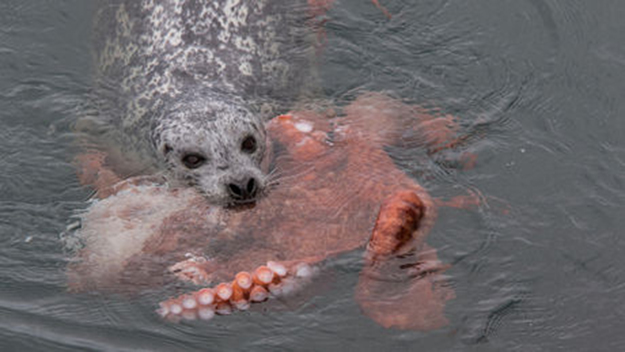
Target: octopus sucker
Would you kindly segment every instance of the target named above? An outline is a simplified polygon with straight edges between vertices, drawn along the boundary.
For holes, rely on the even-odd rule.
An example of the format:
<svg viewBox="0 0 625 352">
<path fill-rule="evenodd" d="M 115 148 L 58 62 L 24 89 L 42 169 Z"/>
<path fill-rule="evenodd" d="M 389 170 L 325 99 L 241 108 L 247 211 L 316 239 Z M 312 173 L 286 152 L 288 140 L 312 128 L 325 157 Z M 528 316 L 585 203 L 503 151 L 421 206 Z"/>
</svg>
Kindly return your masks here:
<svg viewBox="0 0 625 352">
<path fill-rule="evenodd" d="M 246 272 L 240 272 L 236 277 L 232 285 L 233 292 L 232 296 L 230 300 L 235 306 L 241 310 L 240 306 L 241 307 L 249 307 L 247 300 L 248 300 L 249 294 L 253 284 L 252 276 Z"/>
<path fill-rule="evenodd" d="M 228 302 L 221 302 L 217 304 L 215 308 L 215 312 L 220 315 L 229 315 L 233 313 L 233 309 L 230 303 Z"/>
<path fill-rule="evenodd" d="M 237 286 L 238 287 L 244 290 L 249 290 L 253 283 L 253 279 L 251 274 L 247 272 L 243 271 L 244 272 L 239 272 L 235 277 L 235 282 Z"/>
<path fill-rule="evenodd" d="M 262 302 L 268 299 L 269 295 L 269 292 L 262 286 L 254 286 L 251 291 L 250 294 L 250 301 L 258 303 L 258 302 Z"/>
<path fill-rule="evenodd" d="M 197 314 L 195 310 L 184 310 L 182 314 L 182 318 L 186 320 L 192 321 L 197 319 Z"/>
<path fill-rule="evenodd" d="M 169 304 L 166 302 L 161 302 L 159 305 L 159 307 L 156 311 L 157 314 L 163 318 L 167 317 L 170 313 L 170 304 Z"/>
<path fill-rule="evenodd" d="M 182 313 L 183 312 L 183 308 L 181 304 L 178 303 L 178 300 L 175 301 L 175 302 L 169 305 L 169 312 L 173 315 L 177 315 Z"/>
<path fill-rule="evenodd" d="M 213 307 L 202 307 L 198 309 L 198 317 L 202 320 L 206 320 L 204 321 L 211 320 L 215 315 L 215 311 Z"/>
<path fill-rule="evenodd" d="M 214 303 L 215 301 L 215 294 L 213 290 L 209 288 L 205 288 L 200 290 L 195 294 L 197 300 L 199 304 L 204 306 L 208 306 Z"/>
<path fill-rule="evenodd" d="M 266 266 L 261 266 L 256 269 L 254 273 L 253 280 L 256 285 L 259 285 L 266 286 L 272 283 L 274 280 L 279 278 L 273 271 Z"/>
<path fill-rule="evenodd" d="M 195 309 L 198 305 L 196 299 L 191 295 L 185 295 L 181 300 L 181 304 L 184 309 L 187 310 Z"/>
<path fill-rule="evenodd" d="M 288 278 L 283 281 L 281 286 L 280 287 L 280 296 L 287 296 L 296 293 L 299 289 L 303 288 L 303 285 L 299 284 L 293 279 L 288 279 Z"/>
<path fill-rule="evenodd" d="M 240 311 L 244 311 L 249 309 L 250 307 L 251 306 L 249 301 L 244 299 L 245 300 L 241 300 L 233 302 L 232 303 L 234 307 L 235 308 Z"/>
<path fill-rule="evenodd" d="M 232 296 L 233 292 L 233 288 L 231 284 L 229 283 L 221 283 L 215 287 L 215 290 L 217 298 L 221 301 L 228 301 Z"/>
<path fill-rule="evenodd" d="M 312 277 L 314 273 L 314 269 L 309 265 L 305 263 L 299 263 L 295 268 L 295 277 L 300 278 L 308 278 Z"/>
<path fill-rule="evenodd" d="M 286 267 L 278 262 L 274 261 L 270 261 L 268 262 L 267 263 L 267 267 L 277 275 L 282 278 L 286 276 L 288 272 L 287 271 Z"/>
</svg>

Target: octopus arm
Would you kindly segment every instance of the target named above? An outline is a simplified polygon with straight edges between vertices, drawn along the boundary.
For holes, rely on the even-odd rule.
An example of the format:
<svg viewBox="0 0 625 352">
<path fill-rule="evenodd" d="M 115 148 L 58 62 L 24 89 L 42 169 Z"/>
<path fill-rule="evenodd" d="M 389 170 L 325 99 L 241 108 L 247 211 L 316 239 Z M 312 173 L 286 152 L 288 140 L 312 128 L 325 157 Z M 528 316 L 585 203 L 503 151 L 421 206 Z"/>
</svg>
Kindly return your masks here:
<svg viewBox="0 0 625 352">
<path fill-rule="evenodd" d="M 121 178 L 113 171 L 105 166 L 106 157 L 106 153 L 99 151 L 88 151 L 77 156 L 74 161 L 77 167 L 77 174 L 79 182 L 83 185 L 88 185 L 95 188 L 97 198 L 105 198 L 116 192 L 111 189 L 111 187 L 121 181 Z"/>
<path fill-rule="evenodd" d="M 160 302 L 157 312 L 163 317 L 169 320 L 177 321 L 181 319 L 190 320 L 210 320 L 216 315 L 228 315 L 237 310 L 248 310 L 251 304 L 263 302 L 272 297 L 287 296 L 299 290 L 309 282 L 317 270 L 305 262 L 269 262 L 265 265 L 261 265 L 251 272 L 243 271 L 236 274 L 233 281 L 220 283 L 212 287 L 208 287 Z"/>
<path fill-rule="evenodd" d="M 446 283 L 441 273 L 449 267 L 439 262 L 435 250 L 424 244 L 424 238 L 430 226 L 427 211 L 434 208 L 428 198 L 422 200 L 419 194 L 411 189 L 392 194 L 382 205 L 365 254 L 365 263 L 360 275 L 355 295 L 364 313 L 382 326 L 402 329 L 431 330 L 447 325 L 448 321 L 444 314 L 445 302 L 454 297 L 454 292 Z M 429 208 L 424 205 L 429 204 Z"/>
<path fill-rule="evenodd" d="M 317 158 L 325 153 L 329 151 L 330 146 L 326 141 L 329 128 L 329 121 L 320 115 L 309 112 L 294 112 L 294 113 L 279 116 L 273 119 L 267 124 L 267 128 L 272 139 L 282 144 L 291 157 L 297 161 L 309 161 Z"/>
<path fill-rule="evenodd" d="M 393 146 L 413 148 L 425 148 L 430 156 L 435 156 L 450 165 L 458 165 L 463 169 L 472 169 L 475 165 L 478 158 L 475 154 L 462 149 L 475 137 L 475 133 L 462 133 L 458 118 L 452 115 L 442 113 L 434 109 L 428 110 L 419 106 L 406 104 L 381 93 L 370 92 L 361 95 L 345 109 L 346 116 L 345 125 L 356 126 L 352 130 L 376 144 L 378 148 L 385 146 Z"/>
</svg>

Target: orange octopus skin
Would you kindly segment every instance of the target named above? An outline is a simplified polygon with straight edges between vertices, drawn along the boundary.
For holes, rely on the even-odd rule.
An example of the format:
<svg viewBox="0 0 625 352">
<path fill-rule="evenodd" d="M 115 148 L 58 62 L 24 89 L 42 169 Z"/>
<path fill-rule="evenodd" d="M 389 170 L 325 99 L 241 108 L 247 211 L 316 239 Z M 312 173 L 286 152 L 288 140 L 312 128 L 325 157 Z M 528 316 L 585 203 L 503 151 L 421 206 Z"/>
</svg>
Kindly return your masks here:
<svg viewBox="0 0 625 352">
<path fill-rule="evenodd" d="M 404 329 L 430 330 L 445 326 L 448 322 L 444 315 L 445 302 L 455 297 L 441 274 L 447 267 L 439 263 L 435 250 L 428 247 L 423 241 L 436 220 L 436 205 L 426 190 L 396 167 L 382 147 L 400 140 L 407 122 L 423 135 L 424 147 L 432 150 L 453 142 L 455 126 L 448 117 L 436 117 L 380 94 L 364 94 L 344 109 L 345 117 L 331 118 L 309 111 L 294 112 L 271 120 L 267 127 L 275 147 L 275 186 L 250 209 L 215 209 L 204 203 L 199 195 L 185 208 L 162 220 L 139 253 L 126 262 L 115 284 L 146 283 L 162 285 L 175 277 L 167 269 L 174 264 L 184 268 L 187 261 L 205 284 L 223 281 L 233 288 L 235 299 L 239 304 L 257 294 L 261 301 L 264 293 L 292 283 L 299 275 L 298 264 L 316 264 L 329 257 L 366 246 L 365 261 L 355 295 L 365 314 L 383 326 Z M 160 313 L 165 317 L 212 318 L 215 312 L 227 314 L 233 308 L 225 301 L 205 295 L 215 292 L 204 289 L 162 302 Z M 84 261 L 69 269 L 74 288 L 84 289 L 89 280 L 87 248 L 79 255 Z M 282 276 L 276 275 L 273 283 L 259 282 L 254 269 L 276 260 L 287 269 Z M 238 272 L 252 272 L 253 286 L 242 290 L 233 279 Z M 207 261 L 184 260 L 188 252 L 209 256 Z M 206 217 L 211 210 L 218 212 L 217 220 Z M 184 298 L 196 298 L 198 305 Z M 401 277 L 395 280 L 385 280 L 389 277 Z"/>
</svg>

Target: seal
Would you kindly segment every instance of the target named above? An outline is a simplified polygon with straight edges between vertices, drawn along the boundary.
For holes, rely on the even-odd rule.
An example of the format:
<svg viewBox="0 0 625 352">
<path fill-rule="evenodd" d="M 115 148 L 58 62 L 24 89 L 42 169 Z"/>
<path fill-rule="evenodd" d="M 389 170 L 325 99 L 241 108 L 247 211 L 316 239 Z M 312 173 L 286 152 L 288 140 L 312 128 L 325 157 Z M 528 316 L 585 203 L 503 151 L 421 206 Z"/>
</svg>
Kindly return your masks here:
<svg viewBox="0 0 625 352">
<path fill-rule="evenodd" d="M 97 124 L 105 127 L 107 136 L 120 151 L 119 155 L 132 162 L 135 173 L 149 169 L 162 172 L 175 182 L 195 186 L 211 203 L 225 206 L 253 202 L 267 189 L 270 147 L 264 125 L 266 119 L 289 108 L 311 85 L 311 64 L 314 59 L 314 36 L 307 24 L 310 17 L 306 1 L 282 0 L 245 1 L 239 0 L 177 0 L 165 1 L 143 0 L 120 0 L 101 3 L 95 17 L 94 43 L 96 75 L 94 100 Z"/>
</svg>

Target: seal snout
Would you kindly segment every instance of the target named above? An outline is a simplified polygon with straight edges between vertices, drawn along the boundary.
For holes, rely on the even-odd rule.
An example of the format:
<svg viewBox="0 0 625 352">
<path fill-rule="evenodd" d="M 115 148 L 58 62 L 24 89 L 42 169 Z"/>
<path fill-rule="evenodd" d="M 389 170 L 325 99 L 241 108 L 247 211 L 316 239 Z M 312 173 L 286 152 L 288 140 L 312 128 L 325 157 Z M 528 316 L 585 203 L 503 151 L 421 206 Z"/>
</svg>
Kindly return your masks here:
<svg viewBox="0 0 625 352">
<path fill-rule="evenodd" d="M 232 199 L 236 202 L 243 202 L 253 200 L 257 195 L 259 187 L 259 181 L 254 177 L 243 177 L 245 178 L 228 183 L 226 187 L 228 193 Z"/>
</svg>

